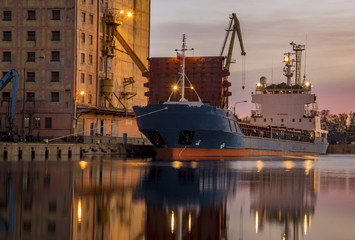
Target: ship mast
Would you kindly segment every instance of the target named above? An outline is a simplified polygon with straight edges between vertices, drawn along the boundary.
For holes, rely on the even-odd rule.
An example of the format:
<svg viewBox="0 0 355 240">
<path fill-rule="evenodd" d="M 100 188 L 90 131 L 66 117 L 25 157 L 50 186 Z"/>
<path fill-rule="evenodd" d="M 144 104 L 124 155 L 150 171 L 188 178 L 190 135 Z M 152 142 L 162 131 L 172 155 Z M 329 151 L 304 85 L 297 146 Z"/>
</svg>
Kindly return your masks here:
<svg viewBox="0 0 355 240">
<path fill-rule="evenodd" d="M 181 97 L 180 101 L 187 101 L 187 99 L 185 99 L 185 51 L 187 50 L 186 47 L 186 39 L 185 34 L 183 34 L 183 38 L 182 49 L 181 48 L 182 53 L 182 57 L 181 72 L 182 76 L 181 87 L 182 91 L 181 92 Z"/>
<path fill-rule="evenodd" d="M 182 49 L 175 49 L 175 51 L 179 51 L 182 52 L 182 60 L 180 72 L 181 78 L 181 99 L 178 101 L 187 101 L 187 99 L 185 97 L 185 62 L 185 52 L 190 50 L 194 50 L 193 48 L 189 49 L 186 48 L 186 38 L 185 34 L 183 34 L 182 47 Z"/>
<path fill-rule="evenodd" d="M 183 54 L 177 53 L 179 59 L 180 58 L 182 59 L 181 64 L 180 73 L 179 71 L 180 76 L 179 80 L 177 84 L 179 84 L 180 81 L 181 83 L 181 97 L 179 101 L 181 102 L 185 102 L 188 101 L 185 97 L 185 80 L 187 80 L 189 82 L 190 86 L 189 88 L 194 91 L 197 96 L 199 102 L 202 102 L 198 94 L 192 85 L 185 73 L 185 52 L 190 50 L 194 50 L 194 48 L 187 49 L 186 46 L 186 39 L 185 34 L 183 34 L 183 38 L 182 49 L 175 49 L 176 52 L 183 52 L 181 53 Z M 173 93 L 174 92 L 172 92 L 169 97 L 168 102 L 170 102 L 171 97 Z M 175 90 L 179 87 L 175 86 L 174 85 L 174 90 Z"/>
<path fill-rule="evenodd" d="M 305 45 L 295 44 L 297 43 L 292 42 L 289 44 L 293 46 L 293 51 L 295 52 L 296 56 L 296 68 L 295 85 L 300 85 L 301 87 L 301 65 L 302 51 L 306 50 L 305 49 Z"/>
</svg>

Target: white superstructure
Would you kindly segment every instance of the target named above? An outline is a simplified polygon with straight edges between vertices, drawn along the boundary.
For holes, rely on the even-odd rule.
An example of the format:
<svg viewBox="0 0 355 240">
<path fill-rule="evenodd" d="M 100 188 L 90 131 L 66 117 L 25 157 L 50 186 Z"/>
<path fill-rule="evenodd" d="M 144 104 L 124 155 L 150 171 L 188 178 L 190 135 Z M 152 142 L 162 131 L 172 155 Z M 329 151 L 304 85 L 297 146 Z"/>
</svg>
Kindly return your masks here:
<svg viewBox="0 0 355 240">
<path fill-rule="evenodd" d="M 268 84 L 266 77 L 261 77 L 256 87 L 255 93 L 252 93 L 252 101 L 255 105 L 255 110 L 252 111 L 251 122 L 253 124 L 264 126 L 275 126 L 303 130 L 314 131 L 316 137 L 326 137 L 328 131 L 322 130 L 317 107 L 316 95 L 311 93 L 312 87 L 311 83 L 304 79 L 301 85 L 300 80 L 295 79 L 295 84 L 292 84 L 293 71 L 299 72 L 297 68 L 300 68 L 300 56 L 299 52 L 285 53 L 284 61 L 285 63 L 284 74 L 287 78 L 287 83 L 273 84 Z M 291 59 L 293 55 L 299 56 L 297 60 Z M 296 63 L 296 68 L 294 70 L 294 63 Z M 295 47 L 295 44 L 291 43 Z"/>
</svg>

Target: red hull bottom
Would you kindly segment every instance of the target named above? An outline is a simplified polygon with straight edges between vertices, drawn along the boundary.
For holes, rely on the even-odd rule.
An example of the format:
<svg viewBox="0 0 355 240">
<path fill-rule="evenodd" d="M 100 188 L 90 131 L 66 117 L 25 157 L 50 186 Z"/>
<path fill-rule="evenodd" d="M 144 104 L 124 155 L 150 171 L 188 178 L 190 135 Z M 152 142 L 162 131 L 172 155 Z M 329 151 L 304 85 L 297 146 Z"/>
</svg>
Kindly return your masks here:
<svg viewBox="0 0 355 240">
<path fill-rule="evenodd" d="M 283 152 L 273 151 L 254 150 L 250 149 L 250 150 L 245 149 L 243 150 L 221 149 L 202 149 L 180 148 L 160 148 L 155 150 L 157 154 L 156 159 L 161 160 L 210 160 L 227 159 L 231 160 L 233 158 L 245 157 L 266 156 L 290 156 L 314 155 L 314 153 Z"/>
</svg>

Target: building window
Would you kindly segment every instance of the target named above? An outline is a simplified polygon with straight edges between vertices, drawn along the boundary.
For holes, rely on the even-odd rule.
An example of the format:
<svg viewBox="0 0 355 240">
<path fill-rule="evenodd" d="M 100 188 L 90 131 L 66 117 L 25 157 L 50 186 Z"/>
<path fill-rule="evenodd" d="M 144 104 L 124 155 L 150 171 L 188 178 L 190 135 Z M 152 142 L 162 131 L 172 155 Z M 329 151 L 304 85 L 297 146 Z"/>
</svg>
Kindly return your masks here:
<svg viewBox="0 0 355 240">
<path fill-rule="evenodd" d="M 309 122 L 312 122 L 312 119 L 310 117 Z"/>
<path fill-rule="evenodd" d="M 25 93 L 27 94 L 27 101 L 32 102 L 36 101 L 35 100 L 35 93 L 33 92 L 29 92 Z"/>
<path fill-rule="evenodd" d="M 93 24 L 94 20 L 94 17 L 91 13 L 89 17 L 90 21 L 90 24 Z"/>
<path fill-rule="evenodd" d="M 81 41 L 84 45 L 85 41 L 85 33 L 81 33 Z"/>
<path fill-rule="evenodd" d="M 81 63 L 84 64 L 85 62 L 85 53 L 81 53 Z"/>
<path fill-rule="evenodd" d="M 90 94 L 88 94 L 88 104 L 92 104 L 92 95 Z"/>
<path fill-rule="evenodd" d="M 24 127 L 27 128 L 29 127 L 29 117 L 25 117 L 24 120 Z"/>
<path fill-rule="evenodd" d="M 52 10 L 52 20 L 60 20 L 61 18 L 60 10 Z"/>
<path fill-rule="evenodd" d="M 92 45 L 93 45 L 93 36 L 91 35 L 89 35 L 89 44 Z"/>
<path fill-rule="evenodd" d="M 86 20 L 86 13 L 84 12 L 81 13 L 82 21 L 84 24 Z"/>
<path fill-rule="evenodd" d="M 266 118 L 262 119 L 265 121 L 263 122 L 266 122 Z"/>
<path fill-rule="evenodd" d="M 46 117 L 45 120 L 45 128 L 52 128 L 52 118 L 48 117 Z"/>
<path fill-rule="evenodd" d="M 36 32 L 34 31 L 28 31 L 27 34 L 27 41 L 36 41 Z"/>
<path fill-rule="evenodd" d="M 295 122 L 295 119 L 293 117 L 292 122 Z"/>
<path fill-rule="evenodd" d="M 35 117 L 34 120 L 34 128 L 40 128 L 40 120 L 42 120 L 38 117 Z"/>
<path fill-rule="evenodd" d="M 93 64 L 93 57 L 90 53 L 89 58 L 89 64 Z"/>
<path fill-rule="evenodd" d="M 36 53 L 34 52 L 27 52 L 27 62 L 35 62 L 36 58 Z"/>
<path fill-rule="evenodd" d="M 85 4 L 86 2 L 86 0 L 82 0 L 82 4 Z"/>
<path fill-rule="evenodd" d="M 284 119 L 282 117 L 281 122 L 284 122 Z"/>
<path fill-rule="evenodd" d="M 92 75 L 88 75 L 88 81 L 91 86 L 92 83 Z"/>
<path fill-rule="evenodd" d="M 273 122 L 273 118 L 270 118 L 270 122 Z"/>
<path fill-rule="evenodd" d="M 12 19 L 12 12 L 10 11 L 3 11 L 3 21 L 11 21 Z"/>
<path fill-rule="evenodd" d="M 94 0 L 90 0 L 90 4 L 94 4 L 94 1 L 93 3 Z"/>
<path fill-rule="evenodd" d="M 51 72 L 51 82 L 59 82 L 59 78 L 60 74 L 59 72 Z"/>
<path fill-rule="evenodd" d="M 3 41 L 12 41 L 12 32 L 10 31 L 4 31 L 3 34 Z"/>
<path fill-rule="evenodd" d="M 11 100 L 11 96 L 10 92 L 4 92 L 3 91 L 2 96 L 3 101 L 6 101 Z"/>
<path fill-rule="evenodd" d="M 59 92 L 51 92 L 51 102 L 59 102 Z"/>
<path fill-rule="evenodd" d="M 81 73 L 81 83 L 85 83 L 85 74 L 83 73 Z"/>
<path fill-rule="evenodd" d="M 60 31 L 52 31 L 52 41 L 60 41 Z"/>
<path fill-rule="evenodd" d="M 11 52 L 3 52 L 3 57 L 2 61 L 5 62 L 11 62 Z"/>
<path fill-rule="evenodd" d="M 34 10 L 28 10 L 28 16 L 27 20 L 36 20 L 36 11 Z"/>
<path fill-rule="evenodd" d="M 59 62 L 60 60 L 60 52 L 58 51 L 52 51 L 51 54 L 51 61 L 55 61 Z"/>
<path fill-rule="evenodd" d="M 300 117 L 299 122 L 302 122 L 302 119 Z"/>
<path fill-rule="evenodd" d="M 27 77 L 26 81 L 31 82 L 35 82 L 35 72 L 27 72 L 26 75 L 27 73 Z"/>
</svg>

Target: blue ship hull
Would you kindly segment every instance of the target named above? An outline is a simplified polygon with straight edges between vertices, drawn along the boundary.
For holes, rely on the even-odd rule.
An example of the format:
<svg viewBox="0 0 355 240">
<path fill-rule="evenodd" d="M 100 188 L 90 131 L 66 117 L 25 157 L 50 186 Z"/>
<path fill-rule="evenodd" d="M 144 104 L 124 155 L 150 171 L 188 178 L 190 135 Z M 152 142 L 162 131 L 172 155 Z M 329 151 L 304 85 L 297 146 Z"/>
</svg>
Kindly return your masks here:
<svg viewBox="0 0 355 240">
<path fill-rule="evenodd" d="M 268 137 L 258 136 L 247 136 L 241 129 L 234 114 L 227 110 L 206 105 L 186 103 L 178 103 L 151 104 L 145 107 L 137 106 L 133 108 L 135 112 L 139 129 L 151 142 L 157 151 L 157 158 L 162 159 L 201 159 L 232 158 L 240 156 L 275 155 L 286 155 L 325 154 L 328 146 L 326 139 L 322 138 L 316 138 L 312 141 L 300 141 L 281 139 L 273 137 L 272 134 Z"/>
</svg>

